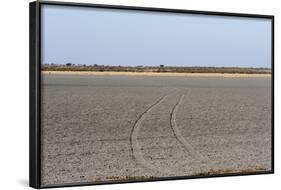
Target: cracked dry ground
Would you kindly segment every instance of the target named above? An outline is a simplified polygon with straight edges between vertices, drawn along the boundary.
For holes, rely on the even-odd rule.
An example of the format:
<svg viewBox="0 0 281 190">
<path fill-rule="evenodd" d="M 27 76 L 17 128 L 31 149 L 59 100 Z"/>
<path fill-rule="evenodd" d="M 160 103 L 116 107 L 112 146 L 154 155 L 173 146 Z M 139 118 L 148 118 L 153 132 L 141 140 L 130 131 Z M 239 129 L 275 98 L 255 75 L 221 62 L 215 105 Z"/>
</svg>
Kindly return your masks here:
<svg viewBox="0 0 281 190">
<path fill-rule="evenodd" d="M 270 170 L 271 166 L 271 131 L 270 78 L 171 77 L 97 76 L 45 75 L 43 78 L 42 117 L 42 180 L 43 186 L 76 183 L 97 183 L 102 181 L 121 180 L 132 180 L 177 176 L 206 175 L 214 173 L 226 173 Z"/>
</svg>

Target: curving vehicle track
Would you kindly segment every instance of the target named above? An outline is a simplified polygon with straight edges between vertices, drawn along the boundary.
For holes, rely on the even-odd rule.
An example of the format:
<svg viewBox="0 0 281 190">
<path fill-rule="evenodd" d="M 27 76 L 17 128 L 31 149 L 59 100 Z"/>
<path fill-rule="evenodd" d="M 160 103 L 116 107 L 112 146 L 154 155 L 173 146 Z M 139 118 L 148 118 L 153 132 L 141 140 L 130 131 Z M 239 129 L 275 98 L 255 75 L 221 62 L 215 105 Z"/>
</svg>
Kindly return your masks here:
<svg viewBox="0 0 281 190">
<path fill-rule="evenodd" d="M 188 164 L 184 162 L 180 162 L 177 164 L 188 169 L 193 167 L 194 163 L 201 164 L 201 168 L 206 168 L 204 164 L 207 160 L 207 158 L 203 156 L 200 152 L 195 149 L 182 134 L 180 130 L 177 125 L 176 116 L 178 111 L 178 107 L 182 105 L 183 99 L 189 90 L 189 89 L 185 90 L 176 90 L 172 93 L 163 96 L 145 110 L 139 117 L 132 128 L 132 131 L 130 137 L 130 142 L 132 150 L 133 159 L 140 164 L 148 169 L 152 170 L 163 175 L 175 175 L 174 166 L 170 167 L 160 167 L 156 165 L 158 164 L 153 163 L 152 157 L 150 160 L 145 158 L 143 151 L 145 151 L 145 146 L 142 147 L 138 141 L 139 134 L 142 129 L 142 125 L 149 116 L 157 114 L 156 108 L 161 104 L 165 105 L 168 97 L 172 98 L 173 100 L 177 100 L 176 102 L 170 105 L 170 113 L 163 114 L 162 118 L 163 117 L 169 118 L 169 126 L 171 129 L 168 133 L 163 135 L 169 136 L 170 134 L 170 138 L 176 139 L 177 143 L 176 143 L 178 147 L 183 147 L 185 150 L 181 150 L 182 154 L 188 154 L 189 159 L 192 159 L 192 163 Z M 158 147 L 158 151 L 166 152 L 164 148 Z M 152 141 L 156 141 L 159 139 L 151 137 Z M 156 126 L 151 126 L 152 128 Z"/>
</svg>

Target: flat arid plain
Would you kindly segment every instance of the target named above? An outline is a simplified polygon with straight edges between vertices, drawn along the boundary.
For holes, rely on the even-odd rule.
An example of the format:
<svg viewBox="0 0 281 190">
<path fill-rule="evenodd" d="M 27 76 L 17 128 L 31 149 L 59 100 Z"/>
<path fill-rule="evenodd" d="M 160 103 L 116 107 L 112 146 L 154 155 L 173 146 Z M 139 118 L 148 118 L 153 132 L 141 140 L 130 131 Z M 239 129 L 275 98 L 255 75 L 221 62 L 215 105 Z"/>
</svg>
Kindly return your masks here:
<svg viewBox="0 0 281 190">
<path fill-rule="evenodd" d="M 259 76 L 243 77 L 217 75 L 203 76 L 199 75 L 181 76 L 153 76 L 77 74 L 49 73 L 45 72 L 42 76 L 41 141 L 42 171 L 42 186 L 81 183 L 98 183 L 103 182 L 152 179 L 162 177 L 189 176 L 203 176 L 233 173 L 267 171 L 271 170 L 271 76 Z"/>
</svg>

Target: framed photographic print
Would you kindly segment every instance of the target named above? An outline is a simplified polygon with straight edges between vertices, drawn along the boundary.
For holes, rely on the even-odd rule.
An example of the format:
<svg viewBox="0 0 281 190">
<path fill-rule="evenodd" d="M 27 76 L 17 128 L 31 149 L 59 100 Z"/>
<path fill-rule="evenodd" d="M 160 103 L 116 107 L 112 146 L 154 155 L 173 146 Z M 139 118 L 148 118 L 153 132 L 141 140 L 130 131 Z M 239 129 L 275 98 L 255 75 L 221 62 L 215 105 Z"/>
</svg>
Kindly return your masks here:
<svg viewBox="0 0 281 190">
<path fill-rule="evenodd" d="M 40 1 L 30 3 L 30 186 L 37 188 L 150 181 L 274 173 L 274 17 L 270 15 L 261 15 L 183 10 L 156 8 Z"/>
</svg>

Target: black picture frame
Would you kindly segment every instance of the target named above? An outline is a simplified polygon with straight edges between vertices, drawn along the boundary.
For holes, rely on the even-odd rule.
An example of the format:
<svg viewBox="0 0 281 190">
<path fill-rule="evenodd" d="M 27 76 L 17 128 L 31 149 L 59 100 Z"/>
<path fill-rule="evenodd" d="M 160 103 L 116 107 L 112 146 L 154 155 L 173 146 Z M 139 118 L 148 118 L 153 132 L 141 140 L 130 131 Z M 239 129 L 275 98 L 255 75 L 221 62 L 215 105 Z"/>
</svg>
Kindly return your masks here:
<svg viewBox="0 0 281 190">
<path fill-rule="evenodd" d="M 29 69 L 30 85 L 29 89 L 30 95 L 29 113 L 30 117 L 29 119 L 30 123 L 29 128 L 29 186 L 35 188 L 47 188 L 41 186 L 41 156 L 40 141 L 41 137 L 40 122 L 41 83 L 40 64 L 41 56 L 41 9 L 42 5 L 53 5 L 66 6 L 83 7 L 104 8 L 109 9 L 130 10 L 147 11 L 154 12 L 181 13 L 201 15 L 233 16 L 235 17 L 250 18 L 256 18 L 271 19 L 271 67 L 272 71 L 271 84 L 271 111 L 272 115 L 271 128 L 271 162 L 271 171 L 260 171 L 256 172 L 217 174 L 205 176 L 187 176 L 167 177 L 163 177 L 155 179 L 118 181 L 91 183 L 85 183 L 50 186 L 49 187 L 83 186 L 87 185 L 110 184 L 121 183 L 146 182 L 151 181 L 176 180 L 184 179 L 205 178 L 216 177 L 237 176 L 263 174 L 274 174 L 274 16 L 272 15 L 249 14 L 241 13 L 217 12 L 192 10 L 174 9 L 160 8 L 127 6 L 98 4 L 80 3 L 66 2 L 44 1 L 36 1 L 30 3 L 29 6 L 30 39 L 29 43 L 30 47 L 30 64 Z"/>
</svg>

